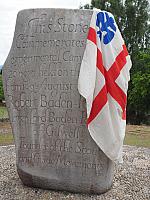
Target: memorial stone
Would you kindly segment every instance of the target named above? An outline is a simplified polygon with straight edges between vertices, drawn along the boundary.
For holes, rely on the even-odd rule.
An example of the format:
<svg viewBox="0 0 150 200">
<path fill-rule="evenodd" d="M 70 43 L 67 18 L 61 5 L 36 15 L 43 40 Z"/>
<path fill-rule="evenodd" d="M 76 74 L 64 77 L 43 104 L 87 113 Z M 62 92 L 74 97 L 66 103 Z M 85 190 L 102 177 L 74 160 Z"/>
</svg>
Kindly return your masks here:
<svg viewBox="0 0 150 200">
<path fill-rule="evenodd" d="M 77 88 L 78 77 L 81 63 L 85 47 L 88 30 L 92 13 L 92 11 L 88 10 L 45 9 L 31 9 L 21 11 L 18 13 L 14 37 L 11 49 L 3 68 L 3 78 L 6 101 L 14 137 L 16 150 L 16 161 L 18 174 L 24 184 L 28 186 L 48 189 L 61 190 L 65 190 L 74 192 L 95 193 L 102 193 L 106 191 L 111 187 L 112 183 L 114 167 L 112 162 L 98 147 L 91 137 L 87 129 L 86 122 L 86 107 L 85 100 L 79 94 Z"/>
</svg>

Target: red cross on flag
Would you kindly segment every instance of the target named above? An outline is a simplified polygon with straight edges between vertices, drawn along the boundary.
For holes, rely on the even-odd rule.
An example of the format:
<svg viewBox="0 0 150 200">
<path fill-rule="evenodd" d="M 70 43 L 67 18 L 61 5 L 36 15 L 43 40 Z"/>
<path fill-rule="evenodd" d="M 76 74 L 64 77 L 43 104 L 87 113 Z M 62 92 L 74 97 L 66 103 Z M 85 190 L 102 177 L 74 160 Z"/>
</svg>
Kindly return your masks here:
<svg viewBox="0 0 150 200">
<path fill-rule="evenodd" d="M 87 113 L 87 123 L 89 132 L 91 136 L 100 148 L 109 158 L 115 162 L 122 162 L 122 154 L 123 140 L 125 135 L 126 117 L 127 90 L 128 86 L 128 82 L 130 78 L 129 71 L 131 67 L 131 61 L 122 37 L 112 14 L 106 11 L 94 10 L 93 13 L 88 34 L 86 47 L 81 65 L 78 83 L 78 89 L 80 94 L 86 99 Z"/>
</svg>

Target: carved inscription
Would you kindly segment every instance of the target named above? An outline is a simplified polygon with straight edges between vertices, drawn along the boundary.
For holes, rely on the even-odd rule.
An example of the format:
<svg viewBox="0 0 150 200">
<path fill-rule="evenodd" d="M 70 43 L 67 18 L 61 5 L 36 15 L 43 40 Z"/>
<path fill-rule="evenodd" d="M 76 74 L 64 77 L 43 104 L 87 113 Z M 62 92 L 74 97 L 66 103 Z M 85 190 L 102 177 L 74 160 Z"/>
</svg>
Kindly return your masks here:
<svg viewBox="0 0 150 200">
<path fill-rule="evenodd" d="M 25 20 L 20 27 L 16 31 L 14 43 L 14 53 L 10 57 L 8 61 L 10 68 L 5 76 L 7 103 L 8 108 L 11 109 L 10 116 L 14 132 L 17 136 L 18 162 L 20 166 L 26 166 L 30 168 L 39 167 L 46 167 L 58 169 L 72 169 L 79 170 L 80 175 L 84 176 L 90 172 L 95 176 L 101 176 L 103 171 L 104 165 L 97 157 L 102 154 L 89 135 L 86 125 L 86 115 L 85 100 L 79 94 L 77 88 L 78 77 L 81 63 L 86 42 L 86 38 L 89 25 L 85 20 L 76 20 L 73 22 L 69 17 L 55 16 L 48 13 L 37 14 L 27 16 Z"/>
<path fill-rule="evenodd" d="M 47 8 L 45 9 L 31 9 L 23 10 L 18 13 L 14 37 L 10 52 L 3 67 L 3 82 L 5 97 L 10 119 L 15 142 L 16 154 L 16 164 L 18 174 L 23 183 L 28 186 L 46 189 L 63 190 L 67 191 L 99 194 L 105 192 L 111 187 L 113 176 L 113 164 L 109 158 L 105 155 L 91 137 L 87 127 L 86 104 L 85 99 L 79 95 L 78 89 L 78 78 L 84 52 L 86 45 L 89 26 L 93 11 L 78 9 L 74 10 L 70 9 L 53 9 Z"/>
</svg>

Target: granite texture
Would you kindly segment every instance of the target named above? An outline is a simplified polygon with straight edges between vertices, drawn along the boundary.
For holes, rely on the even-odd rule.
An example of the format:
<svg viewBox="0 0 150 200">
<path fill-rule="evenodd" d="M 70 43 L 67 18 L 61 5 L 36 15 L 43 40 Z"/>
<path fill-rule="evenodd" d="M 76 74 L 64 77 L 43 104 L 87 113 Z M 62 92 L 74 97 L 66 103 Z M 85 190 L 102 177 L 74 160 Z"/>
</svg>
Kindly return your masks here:
<svg viewBox="0 0 150 200">
<path fill-rule="evenodd" d="M 66 190 L 74 192 L 93 193 L 102 193 L 107 191 L 111 187 L 114 173 L 114 168 L 113 164 L 97 146 L 90 136 L 86 126 L 86 110 L 85 101 L 79 94 L 77 89 L 78 75 L 85 47 L 89 24 L 91 19 L 92 11 L 84 10 L 44 9 L 32 9 L 19 12 L 17 19 L 13 42 L 11 49 L 3 68 L 3 78 L 6 101 L 15 141 L 16 151 L 16 162 L 18 174 L 25 185 L 47 189 Z"/>
</svg>

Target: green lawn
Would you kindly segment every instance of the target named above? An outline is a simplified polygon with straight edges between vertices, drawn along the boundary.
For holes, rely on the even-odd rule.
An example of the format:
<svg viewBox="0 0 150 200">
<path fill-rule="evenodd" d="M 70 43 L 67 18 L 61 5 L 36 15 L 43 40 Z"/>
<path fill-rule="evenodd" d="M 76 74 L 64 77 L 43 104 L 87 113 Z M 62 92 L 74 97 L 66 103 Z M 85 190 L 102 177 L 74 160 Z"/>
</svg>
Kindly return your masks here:
<svg viewBox="0 0 150 200">
<path fill-rule="evenodd" d="M 131 125 L 127 125 L 127 127 L 125 139 L 124 144 L 130 145 L 146 147 L 150 148 L 150 126 L 143 126 Z"/>
<path fill-rule="evenodd" d="M 8 112 L 6 107 L 0 107 L 0 119 L 4 118 L 8 118 Z"/>
<path fill-rule="evenodd" d="M 148 135 L 144 135 L 146 136 L 142 135 L 143 136 L 139 135 L 131 135 L 133 134 L 129 135 L 131 134 L 126 134 L 125 140 L 124 143 L 125 144 L 133 146 L 134 146 L 149 147 L 150 149 L 150 136 Z"/>
<path fill-rule="evenodd" d="M 7 145 L 15 143 L 14 142 L 12 132 L 11 126 L 9 122 L 0 122 L 0 145 Z"/>
<path fill-rule="evenodd" d="M 13 135 L 10 133 L 6 134 L 0 134 L 0 145 L 7 145 L 14 144 Z"/>
</svg>

